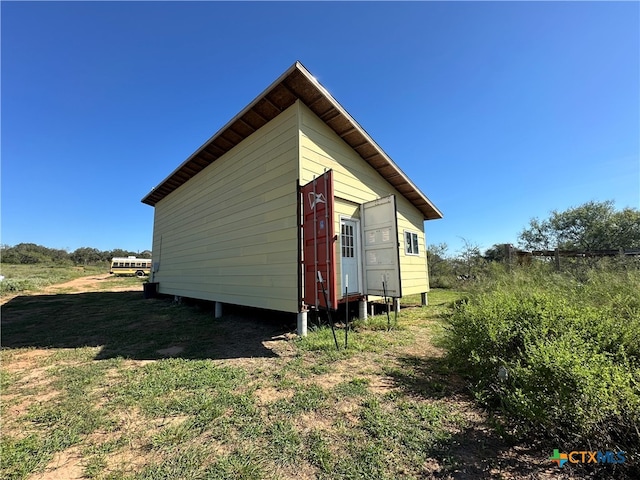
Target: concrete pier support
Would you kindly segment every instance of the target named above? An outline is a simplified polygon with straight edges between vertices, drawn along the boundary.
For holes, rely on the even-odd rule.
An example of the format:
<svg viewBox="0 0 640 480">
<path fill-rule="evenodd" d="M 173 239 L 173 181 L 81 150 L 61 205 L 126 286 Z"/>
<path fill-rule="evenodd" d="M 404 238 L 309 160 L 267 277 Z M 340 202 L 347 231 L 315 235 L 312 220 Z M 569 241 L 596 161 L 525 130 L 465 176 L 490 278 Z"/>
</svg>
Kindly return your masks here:
<svg viewBox="0 0 640 480">
<path fill-rule="evenodd" d="M 307 324 L 308 314 L 307 310 L 302 312 L 297 313 L 297 334 L 302 337 L 307 336 Z"/>
<path fill-rule="evenodd" d="M 367 301 L 368 300 L 364 299 L 359 301 L 359 311 L 358 318 L 362 320 L 367 320 Z"/>
<path fill-rule="evenodd" d="M 421 305 L 423 306 L 427 306 L 428 304 L 428 299 L 427 292 L 423 292 L 422 294 L 421 292 Z"/>
<path fill-rule="evenodd" d="M 223 313 L 222 314 L 223 309 L 222 306 L 222 302 L 215 301 L 214 314 L 214 318 L 218 318 L 222 317 Z"/>
</svg>

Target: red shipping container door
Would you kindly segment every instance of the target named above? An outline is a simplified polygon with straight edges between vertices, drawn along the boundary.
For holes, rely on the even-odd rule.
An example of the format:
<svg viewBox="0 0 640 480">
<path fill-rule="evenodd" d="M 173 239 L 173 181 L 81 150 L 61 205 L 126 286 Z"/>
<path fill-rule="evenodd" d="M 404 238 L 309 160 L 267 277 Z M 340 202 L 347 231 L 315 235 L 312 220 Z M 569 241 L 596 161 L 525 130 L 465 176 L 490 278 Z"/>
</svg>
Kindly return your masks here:
<svg viewBox="0 0 640 480">
<path fill-rule="evenodd" d="M 304 287 L 303 300 L 307 305 L 326 308 L 325 295 L 318 277 L 318 271 L 322 277 L 328 303 L 328 308 L 335 309 L 337 304 L 335 245 L 336 240 L 335 227 L 333 175 L 330 170 L 301 188 L 303 207 L 303 243 Z"/>
</svg>

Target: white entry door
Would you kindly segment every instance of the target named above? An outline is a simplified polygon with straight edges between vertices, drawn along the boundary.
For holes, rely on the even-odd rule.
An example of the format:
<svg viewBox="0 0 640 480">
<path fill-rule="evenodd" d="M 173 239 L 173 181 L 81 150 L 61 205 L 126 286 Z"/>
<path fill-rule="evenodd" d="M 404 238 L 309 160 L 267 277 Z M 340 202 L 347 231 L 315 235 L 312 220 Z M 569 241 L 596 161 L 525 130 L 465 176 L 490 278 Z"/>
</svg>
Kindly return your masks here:
<svg viewBox="0 0 640 480">
<path fill-rule="evenodd" d="M 345 291 L 345 276 L 348 275 L 348 294 L 361 293 L 359 277 L 359 241 L 358 222 L 353 220 L 341 219 L 341 289 L 340 296 L 343 296 Z"/>
</svg>

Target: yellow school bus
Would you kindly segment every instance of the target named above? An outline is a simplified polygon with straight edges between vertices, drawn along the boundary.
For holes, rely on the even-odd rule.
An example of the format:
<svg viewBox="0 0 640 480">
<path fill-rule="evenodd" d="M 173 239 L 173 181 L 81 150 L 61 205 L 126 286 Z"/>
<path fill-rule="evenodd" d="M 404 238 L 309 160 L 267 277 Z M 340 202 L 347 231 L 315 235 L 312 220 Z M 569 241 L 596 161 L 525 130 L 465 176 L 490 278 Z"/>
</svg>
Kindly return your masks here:
<svg viewBox="0 0 640 480">
<path fill-rule="evenodd" d="M 141 259 L 134 256 L 127 257 L 113 257 L 111 264 L 110 273 L 116 275 L 135 275 L 139 277 L 148 276 L 151 270 L 151 259 Z"/>
</svg>

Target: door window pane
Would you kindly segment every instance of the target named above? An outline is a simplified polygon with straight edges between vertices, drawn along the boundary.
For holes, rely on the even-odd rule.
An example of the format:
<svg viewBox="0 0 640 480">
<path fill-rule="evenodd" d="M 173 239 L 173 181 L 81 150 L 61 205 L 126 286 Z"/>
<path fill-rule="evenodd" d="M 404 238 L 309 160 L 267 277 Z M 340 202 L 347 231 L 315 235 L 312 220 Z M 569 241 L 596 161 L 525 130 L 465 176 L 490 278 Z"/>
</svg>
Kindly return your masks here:
<svg viewBox="0 0 640 480">
<path fill-rule="evenodd" d="M 355 248 L 354 227 L 353 225 L 343 224 L 341 226 L 341 234 L 342 256 L 344 258 L 351 258 L 355 257 Z"/>
</svg>

